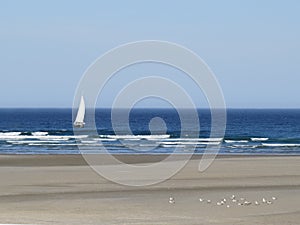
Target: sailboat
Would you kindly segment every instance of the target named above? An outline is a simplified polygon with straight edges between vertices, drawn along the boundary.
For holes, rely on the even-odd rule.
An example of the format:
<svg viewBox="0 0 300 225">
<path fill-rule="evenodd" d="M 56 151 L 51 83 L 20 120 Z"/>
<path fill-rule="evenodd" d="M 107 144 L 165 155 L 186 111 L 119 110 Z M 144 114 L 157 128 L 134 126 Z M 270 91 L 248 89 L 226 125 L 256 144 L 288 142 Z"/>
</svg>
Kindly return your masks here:
<svg viewBox="0 0 300 225">
<path fill-rule="evenodd" d="M 83 96 L 81 96 L 81 98 L 77 114 L 76 119 L 74 123 L 74 127 L 83 128 L 85 124 L 84 122 L 85 112 L 85 104 Z"/>
</svg>

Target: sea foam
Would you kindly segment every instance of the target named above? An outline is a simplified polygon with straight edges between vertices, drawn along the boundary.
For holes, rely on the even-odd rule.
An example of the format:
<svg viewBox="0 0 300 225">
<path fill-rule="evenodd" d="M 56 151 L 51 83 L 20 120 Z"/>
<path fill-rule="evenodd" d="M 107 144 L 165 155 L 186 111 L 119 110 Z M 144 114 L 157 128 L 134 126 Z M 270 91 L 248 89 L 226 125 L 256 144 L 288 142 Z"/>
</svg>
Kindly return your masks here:
<svg viewBox="0 0 300 225">
<path fill-rule="evenodd" d="M 269 140 L 269 138 L 251 138 L 251 141 L 265 141 Z"/>
</svg>

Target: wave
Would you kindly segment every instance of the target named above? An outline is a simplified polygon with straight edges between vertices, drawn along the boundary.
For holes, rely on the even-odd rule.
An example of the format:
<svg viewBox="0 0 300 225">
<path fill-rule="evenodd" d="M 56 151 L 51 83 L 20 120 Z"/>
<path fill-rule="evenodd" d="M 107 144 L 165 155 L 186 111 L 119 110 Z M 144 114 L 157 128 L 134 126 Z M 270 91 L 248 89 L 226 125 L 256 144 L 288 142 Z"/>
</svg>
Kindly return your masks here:
<svg viewBox="0 0 300 225">
<path fill-rule="evenodd" d="M 102 138 L 115 139 L 130 139 L 134 140 L 141 139 L 165 139 L 170 137 L 170 135 L 166 134 L 164 135 L 98 135 Z"/>
<path fill-rule="evenodd" d="M 140 140 L 144 139 L 151 140 L 160 140 L 164 139 L 168 141 L 184 141 L 211 142 L 220 142 L 224 139 L 222 138 L 170 138 L 170 135 L 168 134 L 165 134 L 161 135 L 99 135 L 100 138 L 107 139 L 116 139 L 123 140 L 121 139 L 132 140 Z"/>
<path fill-rule="evenodd" d="M 17 136 L 21 135 L 22 132 L 0 132 L 0 136 L 6 136 L 4 137 L 9 136 Z"/>
<path fill-rule="evenodd" d="M 158 145 L 152 144 L 139 144 L 140 147 L 156 147 Z"/>
<path fill-rule="evenodd" d="M 224 139 L 222 138 L 169 138 L 165 140 L 168 141 L 187 141 L 202 142 L 220 142 Z"/>
<path fill-rule="evenodd" d="M 31 139 L 48 140 L 62 140 L 79 139 L 86 138 L 89 136 L 87 135 L 39 135 L 35 136 L 31 135 L 4 135 L 0 134 L 0 140 L 20 140 Z M 19 132 L 14 132 L 17 133 Z"/>
<path fill-rule="evenodd" d="M 246 140 L 224 140 L 225 143 L 247 143 L 250 141 Z"/>
<path fill-rule="evenodd" d="M 269 138 L 251 138 L 251 141 L 265 141 L 269 140 Z"/>
<path fill-rule="evenodd" d="M 40 144 L 49 143 L 61 143 L 62 140 L 58 139 L 60 140 L 55 140 L 51 139 L 53 140 L 18 140 L 6 141 L 7 143 L 16 144 L 23 144 L 38 143 L 42 143 Z"/>
<path fill-rule="evenodd" d="M 165 141 L 163 142 L 158 142 L 158 144 L 165 145 L 165 144 L 170 145 L 218 145 L 221 143 L 219 142 L 192 142 L 176 141 L 173 142 L 169 141 Z"/>
<path fill-rule="evenodd" d="M 94 140 L 101 141 L 111 142 L 112 141 L 116 141 L 119 139 L 113 138 L 94 138 Z"/>
<path fill-rule="evenodd" d="M 201 141 L 208 142 L 219 142 L 223 141 L 223 138 L 200 138 L 197 140 Z"/>
<path fill-rule="evenodd" d="M 161 147 L 168 148 L 175 148 L 173 147 L 179 148 L 183 148 L 187 146 L 183 145 L 174 145 L 164 144 L 160 146 L 163 146 Z"/>
<path fill-rule="evenodd" d="M 40 131 L 36 132 L 32 132 L 30 133 L 34 136 L 43 136 L 48 135 L 48 132 L 43 132 Z"/>
<path fill-rule="evenodd" d="M 32 140 L 33 136 L 29 135 L 31 136 L 23 135 L 6 135 L 0 134 L 0 140 L 16 140 L 23 139 L 27 139 L 31 138 Z"/>
<path fill-rule="evenodd" d="M 284 143 L 262 143 L 262 146 L 271 147 L 300 147 L 300 144 Z"/>
<path fill-rule="evenodd" d="M 197 145 L 200 143 L 198 142 L 159 142 L 160 145 Z"/>
<path fill-rule="evenodd" d="M 80 140 L 81 143 L 87 144 L 91 144 L 98 143 L 98 141 L 96 140 Z"/>
<path fill-rule="evenodd" d="M 232 145 L 227 147 L 232 148 L 236 148 L 234 149 L 239 148 L 247 148 L 252 149 L 253 148 L 257 148 L 260 146 L 258 145 Z"/>
<path fill-rule="evenodd" d="M 119 140 L 132 141 L 138 141 L 143 139 L 147 139 L 145 138 L 141 138 L 135 137 L 137 138 L 119 138 Z M 109 140 L 111 140 L 110 138 Z M 148 140 L 149 140 L 149 139 L 148 138 Z"/>
<path fill-rule="evenodd" d="M 61 143 L 55 144 L 51 143 L 47 144 L 39 143 L 30 143 L 27 145 L 32 146 L 77 146 L 77 144 L 73 143 Z"/>
</svg>

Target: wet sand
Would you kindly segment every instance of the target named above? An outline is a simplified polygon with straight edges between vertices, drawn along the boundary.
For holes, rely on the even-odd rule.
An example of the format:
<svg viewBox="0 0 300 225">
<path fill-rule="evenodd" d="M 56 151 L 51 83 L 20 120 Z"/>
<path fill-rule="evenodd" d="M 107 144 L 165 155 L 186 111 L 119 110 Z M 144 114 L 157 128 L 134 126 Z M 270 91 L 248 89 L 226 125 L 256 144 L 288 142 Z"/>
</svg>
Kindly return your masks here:
<svg viewBox="0 0 300 225">
<path fill-rule="evenodd" d="M 144 187 L 132 187 L 116 184 L 101 177 L 86 165 L 85 161 L 79 155 L 25 156 L 3 155 L 0 158 L 0 223 L 43 224 L 160 224 L 237 224 L 241 225 L 264 224 L 300 224 L 300 157 L 296 156 L 234 156 L 218 157 L 210 167 L 203 173 L 198 172 L 199 157 L 193 157 L 186 167 L 174 176 L 166 181 L 155 185 Z M 125 155 L 117 157 L 122 161 L 133 164 L 158 162 L 164 156 L 139 156 Z M 220 206 L 216 204 L 225 198 L 227 202 Z M 174 203 L 169 203 L 169 197 L 174 197 Z M 236 203 L 229 198 L 235 194 Z M 270 204 L 261 202 L 264 197 Z M 251 205 L 244 204 L 247 200 Z M 256 200 L 260 205 L 254 205 Z M 198 198 L 204 199 L 201 203 Z M 101 163 L 105 164 L 105 159 Z M 271 199 L 276 196 L 276 200 Z"/>
</svg>

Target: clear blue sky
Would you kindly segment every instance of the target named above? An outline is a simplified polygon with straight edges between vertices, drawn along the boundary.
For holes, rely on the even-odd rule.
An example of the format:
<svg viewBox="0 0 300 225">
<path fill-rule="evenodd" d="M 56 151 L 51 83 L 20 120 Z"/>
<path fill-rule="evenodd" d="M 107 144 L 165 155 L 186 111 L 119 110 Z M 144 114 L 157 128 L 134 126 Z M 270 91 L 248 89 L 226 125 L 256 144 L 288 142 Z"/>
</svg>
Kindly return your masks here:
<svg viewBox="0 0 300 225">
<path fill-rule="evenodd" d="M 222 87 L 228 107 L 289 107 L 300 108 L 300 1 L 252 1 L 111 1 L 27 1 L 0 0 L 0 107 L 71 107 L 77 84 L 86 68 L 99 56 L 114 47 L 127 42 L 148 39 L 155 39 L 175 42 L 191 49 L 204 59 L 216 75 Z M 111 94 L 108 89 L 103 98 L 103 105 L 109 104 Z M 197 105 L 202 106 L 197 101 L 196 91 L 190 95 L 195 99 Z M 182 81 L 188 87 L 190 83 Z"/>
</svg>

